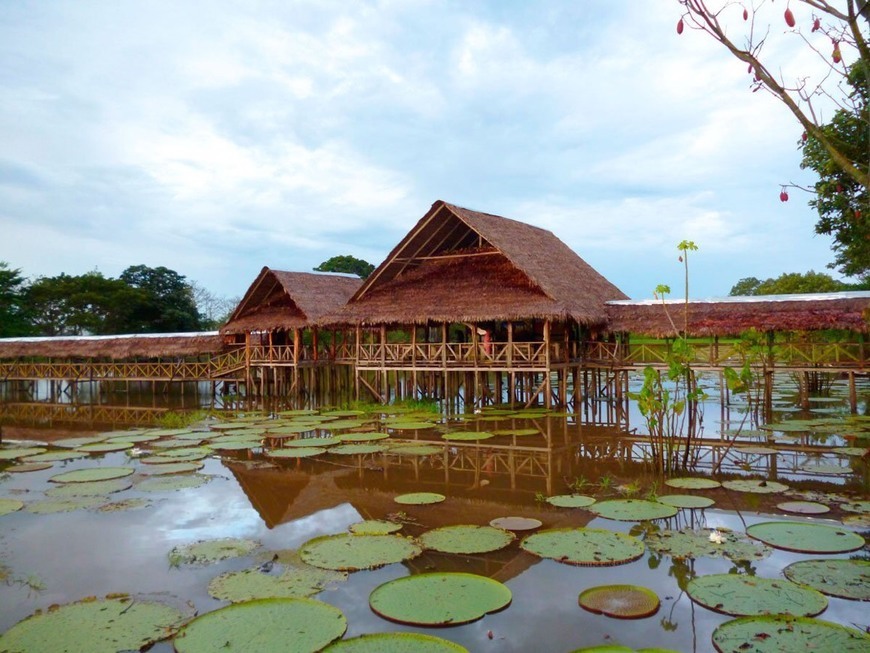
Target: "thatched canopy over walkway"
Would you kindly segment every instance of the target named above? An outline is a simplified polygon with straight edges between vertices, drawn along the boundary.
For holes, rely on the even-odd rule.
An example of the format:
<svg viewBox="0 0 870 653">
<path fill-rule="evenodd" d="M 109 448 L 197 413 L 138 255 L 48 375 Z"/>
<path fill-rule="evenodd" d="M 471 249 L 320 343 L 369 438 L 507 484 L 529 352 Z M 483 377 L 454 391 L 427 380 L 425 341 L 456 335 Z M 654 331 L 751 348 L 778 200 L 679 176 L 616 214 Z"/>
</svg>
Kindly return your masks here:
<svg viewBox="0 0 870 653">
<path fill-rule="evenodd" d="M 144 334 L 92 336 L 26 337 L 0 339 L 0 359 L 49 358 L 69 360 L 80 359 L 100 359 L 119 360 L 196 357 L 217 354 L 224 348 L 218 331 L 210 332 L 162 334 Z"/>
</svg>

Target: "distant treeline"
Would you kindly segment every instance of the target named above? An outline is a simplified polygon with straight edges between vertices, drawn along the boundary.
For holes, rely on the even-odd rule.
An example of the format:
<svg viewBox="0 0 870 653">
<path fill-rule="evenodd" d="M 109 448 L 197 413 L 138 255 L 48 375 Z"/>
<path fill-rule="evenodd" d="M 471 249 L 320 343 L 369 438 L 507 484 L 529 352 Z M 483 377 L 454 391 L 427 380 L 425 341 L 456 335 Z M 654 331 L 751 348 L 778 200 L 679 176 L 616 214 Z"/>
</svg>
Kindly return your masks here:
<svg viewBox="0 0 870 653">
<path fill-rule="evenodd" d="M 13 269 L 5 262 L 0 261 L 0 337 L 190 332 L 214 329 L 222 324 L 239 300 L 217 298 L 176 272 L 164 267 L 153 268 L 143 265 L 130 266 L 117 278 L 107 277 L 97 271 L 75 276 L 64 274 L 27 280 L 20 269 Z"/>
</svg>

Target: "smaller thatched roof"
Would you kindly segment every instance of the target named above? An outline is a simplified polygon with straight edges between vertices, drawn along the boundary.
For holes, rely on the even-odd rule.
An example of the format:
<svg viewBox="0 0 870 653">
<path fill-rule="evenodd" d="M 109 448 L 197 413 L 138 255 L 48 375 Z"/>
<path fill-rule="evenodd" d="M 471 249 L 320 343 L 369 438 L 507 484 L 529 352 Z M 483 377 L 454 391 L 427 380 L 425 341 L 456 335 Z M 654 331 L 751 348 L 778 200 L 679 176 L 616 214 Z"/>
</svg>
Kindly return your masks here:
<svg viewBox="0 0 870 653">
<path fill-rule="evenodd" d="M 116 360 L 139 358 L 156 358 L 185 357 L 217 353 L 223 349 L 222 339 L 217 331 L 211 332 L 160 334 L 141 334 L 98 336 L 26 337 L 0 339 L 0 359 L 30 358 L 34 357 L 68 359 L 93 358 L 106 358 Z"/>
<path fill-rule="evenodd" d="M 221 334 L 239 334 L 251 331 L 268 331 L 282 329 L 302 328 L 313 325 L 325 315 L 343 306 L 362 284 L 362 280 L 356 277 L 333 274 L 290 272 L 274 270 L 264 267 L 232 314 L 226 325 L 221 328 Z"/>
<path fill-rule="evenodd" d="M 688 305 L 688 336 L 734 336 L 751 329 L 762 331 L 807 331 L 837 329 L 867 333 L 870 328 L 870 292 L 859 291 L 836 293 L 754 296 L 690 301 Z M 663 306 L 661 300 L 638 301 L 608 301 L 607 308 L 610 319 L 608 329 L 612 332 L 629 332 L 659 337 L 675 336 L 674 328 L 668 318 L 668 313 L 678 329 L 684 329 L 685 301 L 668 299 Z"/>
<path fill-rule="evenodd" d="M 453 322 L 544 318 L 562 320 L 570 318 L 586 324 L 603 324 L 606 319 L 605 301 L 627 298 L 620 290 L 597 272 L 551 232 L 525 223 L 452 205 L 439 200 L 427 212 L 358 290 L 344 308 L 323 318 L 323 322 L 355 324 L 424 324 L 428 322 Z"/>
</svg>

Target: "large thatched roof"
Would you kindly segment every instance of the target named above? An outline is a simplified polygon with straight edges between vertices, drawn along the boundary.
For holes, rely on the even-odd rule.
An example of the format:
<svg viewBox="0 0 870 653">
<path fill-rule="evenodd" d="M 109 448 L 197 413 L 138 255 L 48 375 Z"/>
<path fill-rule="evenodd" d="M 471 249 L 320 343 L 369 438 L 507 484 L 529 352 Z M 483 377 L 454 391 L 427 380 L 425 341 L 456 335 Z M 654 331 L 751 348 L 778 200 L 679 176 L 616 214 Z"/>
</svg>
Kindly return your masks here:
<svg viewBox="0 0 870 653">
<path fill-rule="evenodd" d="M 223 348 L 221 336 L 216 332 L 202 332 L 200 333 L 148 334 L 101 336 L 26 337 L 0 339 L 0 359 L 28 358 L 32 357 L 72 359 L 83 358 L 104 358 L 116 360 L 139 358 L 156 358 L 187 357 L 220 352 Z"/>
<path fill-rule="evenodd" d="M 870 327 L 870 291 L 819 294 L 734 297 L 711 300 L 692 300 L 688 306 L 688 336 L 721 336 L 736 335 L 750 329 L 762 331 L 806 331 L 830 329 L 840 329 L 867 333 Z M 608 303 L 607 309 L 610 317 L 609 330 L 613 332 L 631 332 L 659 337 L 674 336 L 674 328 L 668 318 L 668 313 L 678 329 L 682 331 L 684 323 L 684 301 L 668 300 L 665 304 L 667 312 L 660 301 L 646 300 L 642 301 L 616 301 Z"/>
<path fill-rule="evenodd" d="M 317 322 L 325 314 L 336 310 L 345 304 L 362 283 L 359 278 L 337 275 L 279 271 L 264 267 L 226 323 L 221 329 L 222 334 L 236 334 L 251 331 L 302 328 Z"/>
<path fill-rule="evenodd" d="M 322 321 L 354 324 L 425 323 L 431 321 L 453 322 L 540 318 L 565 319 L 569 317 L 586 324 L 601 324 L 606 320 L 605 301 L 627 298 L 622 292 L 598 273 L 549 231 L 502 217 L 464 209 L 438 200 L 364 283 L 342 310 L 329 315 Z"/>
</svg>

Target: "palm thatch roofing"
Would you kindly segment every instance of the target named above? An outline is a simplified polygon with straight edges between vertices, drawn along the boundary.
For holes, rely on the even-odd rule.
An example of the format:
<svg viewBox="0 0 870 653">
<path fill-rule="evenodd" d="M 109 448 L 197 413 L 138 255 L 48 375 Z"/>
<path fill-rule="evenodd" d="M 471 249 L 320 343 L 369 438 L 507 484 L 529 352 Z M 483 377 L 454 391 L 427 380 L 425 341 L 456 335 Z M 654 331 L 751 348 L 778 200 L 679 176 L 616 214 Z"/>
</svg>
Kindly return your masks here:
<svg viewBox="0 0 870 653">
<path fill-rule="evenodd" d="M 97 358 L 120 360 L 143 358 L 165 358 L 192 357 L 220 352 L 224 348 L 219 332 L 214 332 L 96 336 L 29 337 L 0 339 L 0 359 L 37 358 L 55 358 L 64 359 Z"/>
<path fill-rule="evenodd" d="M 324 322 L 367 325 L 378 324 L 424 324 L 428 322 L 475 322 L 493 320 L 553 319 L 560 320 L 571 318 L 583 324 L 603 324 L 606 319 L 605 301 L 628 298 L 620 290 L 592 268 L 550 231 L 502 217 L 461 208 L 438 200 L 357 291 L 344 308 L 323 318 Z"/>
<path fill-rule="evenodd" d="M 743 297 L 732 297 L 710 300 L 693 300 L 688 303 L 688 336 L 733 336 L 751 329 L 762 331 L 807 331 L 835 329 L 866 333 L 870 330 L 870 292 L 855 291 L 838 293 L 778 295 Z M 685 301 L 668 299 L 663 306 L 661 301 L 645 300 L 641 301 L 612 301 L 606 306 L 610 319 L 608 328 L 612 332 L 629 332 L 658 337 L 675 336 L 675 328 L 682 332 L 685 322 Z"/>
<path fill-rule="evenodd" d="M 344 305 L 362 283 L 360 278 L 338 275 L 279 271 L 264 267 L 226 323 L 220 330 L 222 334 L 240 334 L 252 331 L 266 331 L 307 327 L 315 323 L 327 313 L 337 310 Z"/>
</svg>

